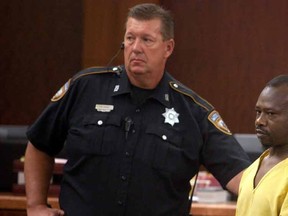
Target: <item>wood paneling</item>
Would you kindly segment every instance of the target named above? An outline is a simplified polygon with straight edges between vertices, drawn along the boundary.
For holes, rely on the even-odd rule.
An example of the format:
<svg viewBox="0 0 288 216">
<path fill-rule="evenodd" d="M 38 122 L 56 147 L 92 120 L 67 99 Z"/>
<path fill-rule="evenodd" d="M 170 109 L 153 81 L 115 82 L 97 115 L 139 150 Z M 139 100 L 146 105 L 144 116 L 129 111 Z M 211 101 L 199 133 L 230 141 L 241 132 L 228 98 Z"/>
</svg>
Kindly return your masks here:
<svg viewBox="0 0 288 216">
<path fill-rule="evenodd" d="M 0 36 L 0 57 L 1 61 L 0 68 L 0 90 L 1 94 L 0 105 L 0 124 L 31 124 L 48 103 L 50 99 L 69 77 L 81 68 L 82 60 L 82 1 L 60 0 L 62 1 L 50 0 L 37 1 L 27 0 L 23 1 L 17 0 L 15 1 L 3 0 L 0 3 L 0 27 L 1 31 Z"/>
<path fill-rule="evenodd" d="M 124 30 L 127 13 L 129 8 L 137 4 L 146 2 L 155 3 L 159 3 L 159 0 L 121 0 L 121 3 L 117 0 L 96 0 L 98 1 L 90 0 L 83 0 L 84 4 L 84 23 L 83 46 L 83 66 L 88 67 L 97 65 L 106 66 L 119 49 L 124 37 L 125 30 Z M 123 56 L 122 51 L 117 58 L 112 62 L 116 65 L 119 64 L 123 64 Z"/>
<path fill-rule="evenodd" d="M 284 0 L 183 0 L 179 1 L 169 0 L 154 0 L 149 2 L 160 3 L 173 12 L 176 25 L 175 30 L 176 48 L 168 63 L 167 68 L 174 76 L 213 104 L 220 113 L 231 130 L 235 133 L 254 133 L 254 108 L 257 98 L 265 83 L 277 74 L 287 73 L 288 39 L 288 2 Z M 120 2 L 116 0 L 50 1 L 46 0 L 39 2 L 28 0 L 24 2 L 3 0 L 0 4 L 0 26 L 1 30 L 0 41 L 1 98 L 0 103 L 0 124 L 28 124 L 32 123 L 49 101 L 52 96 L 65 81 L 81 68 L 97 65 L 106 65 L 118 50 L 122 41 L 124 32 L 124 24 L 128 8 L 144 1 L 140 0 L 124 0 Z M 123 64 L 123 57 L 121 53 L 115 60 L 114 64 Z"/>
<path fill-rule="evenodd" d="M 184 0 L 180 1 L 164 0 L 164 4 L 174 12 L 176 25 L 175 30 L 176 48 L 168 64 L 168 68 L 173 75 L 213 104 L 220 113 L 232 132 L 243 133 L 254 133 L 254 124 L 255 114 L 254 109 L 257 98 L 265 83 L 273 77 L 282 73 L 287 73 L 288 63 L 288 45 L 287 41 L 288 35 L 288 1 L 284 0 L 232 0 Z"/>
</svg>

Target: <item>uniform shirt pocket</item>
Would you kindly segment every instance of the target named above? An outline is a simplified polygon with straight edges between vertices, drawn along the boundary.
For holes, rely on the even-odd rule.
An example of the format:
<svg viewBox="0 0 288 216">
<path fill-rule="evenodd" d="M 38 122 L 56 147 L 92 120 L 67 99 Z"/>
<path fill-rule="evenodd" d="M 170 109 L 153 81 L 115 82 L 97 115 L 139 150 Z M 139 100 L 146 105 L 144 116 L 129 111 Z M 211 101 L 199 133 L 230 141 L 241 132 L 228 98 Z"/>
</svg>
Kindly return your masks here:
<svg viewBox="0 0 288 216">
<path fill-rule="evenodd" d="M 111 154 L 117 145 L 117 141 L 121 132 L 121 118 L 120 116 L 104 113 L 96 113 L 98 114 L 87 115 L 83 117 L 83 121 L 80 124 L 73 127 L 69 130 L 69 134 L 67 140 L 67 148 L 69 152 L 69 148 L 75 152 L 75 150 L 83 154 L 104 155 L 102 156 Z"/>
<path fill-rule="evenodd" d="M 183 159 L 181 159 L 183 156 L 181 146 L 183 138 L 182 137 L 178 131 L 174 129 L 170 129 L 160 126 L 151 125 L 151 126 L 147 128 L 146 133 L 152 136 L 153 148 L 154 148 L 152 161 L 152 165 L 154 168 L 163 170 L 171 172 L 177 171 L 175 168 L 180 165 L 179 162 Z"/>
</svg>

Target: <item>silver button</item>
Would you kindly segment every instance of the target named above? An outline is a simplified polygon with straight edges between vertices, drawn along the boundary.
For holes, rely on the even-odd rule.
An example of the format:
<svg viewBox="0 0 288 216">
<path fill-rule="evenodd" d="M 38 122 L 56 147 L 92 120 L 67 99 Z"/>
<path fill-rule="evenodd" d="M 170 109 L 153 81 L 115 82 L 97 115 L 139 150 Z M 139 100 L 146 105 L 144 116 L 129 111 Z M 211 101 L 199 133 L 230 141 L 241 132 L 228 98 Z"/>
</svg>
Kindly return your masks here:
<svg viewBox="0 0 288 216">
<path fill-rule="evenodd" d="M 104 124 L 103 123 L 103 121 L 102 120 L 98 120 L 97 124 L 100 125 Z"/>
<path fill-rule="evenodd" d="M 162 135 L 162 139 L 165 140 L 167 140 L 167 136 L 166 135 Z"/>
</svg>

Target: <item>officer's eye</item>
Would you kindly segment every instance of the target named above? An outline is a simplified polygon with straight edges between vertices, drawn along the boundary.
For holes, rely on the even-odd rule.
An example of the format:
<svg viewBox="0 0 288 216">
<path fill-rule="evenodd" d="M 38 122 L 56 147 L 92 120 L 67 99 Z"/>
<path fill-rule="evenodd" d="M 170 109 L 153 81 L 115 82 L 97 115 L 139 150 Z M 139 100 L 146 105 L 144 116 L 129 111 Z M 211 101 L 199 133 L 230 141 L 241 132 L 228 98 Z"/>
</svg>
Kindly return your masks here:
<svg viewBox="0 0 288 216">
<path fill-rule="evenodd" d="M 130 35 L 126 36 L 125 39 L 129 42 L 133 42 L 134 41 L 134 37 Z"/>
<path fill-rule="evenodd" d="M 149 46 L 153 44 L 154 41 L 150 38 L 146 37 L 148 38 L 144 37 L 146 38 L 143 38 L 144 43 Z"/>
</svg>

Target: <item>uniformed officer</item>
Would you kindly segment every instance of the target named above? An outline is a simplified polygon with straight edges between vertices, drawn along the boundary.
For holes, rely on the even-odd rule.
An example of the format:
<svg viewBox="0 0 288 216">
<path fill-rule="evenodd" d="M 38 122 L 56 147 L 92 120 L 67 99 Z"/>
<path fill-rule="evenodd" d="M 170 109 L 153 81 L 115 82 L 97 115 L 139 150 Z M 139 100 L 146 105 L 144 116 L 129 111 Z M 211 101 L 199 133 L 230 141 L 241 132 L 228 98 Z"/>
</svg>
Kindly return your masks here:
<svg viewBox="0 0 288 216">
<path fill-rule="evenodd" d="M 99 215 L 154 216 L 167 215 L 171 216 L 188 215 L 189 204 L 188 199 L 190 188 L 189 180 L 199 171 L 199 167 L 202 163 L 219 181 L 224 188 L 237 193 L 242 170 L 250 164 L 248 157 L 234 138 L 217 111 L 208 102 L 173 78 L 165 69 L 165 65 L 174 48 L 173 20 L 169 12 L 154 4 L 140 4 L 130 9 L 127 20 L 124 41 L 124 66 L 101 68 L 91 68 L 81 71 L 69 80 L 54 96 L 48 106 L 37 120 L 29 129 L 27 133 L 29 141 L 25 157 L 25 171 L 28 212 L 28 216 L 52 215 L 85 216 Z M 63 148 L 65 142 L 68 162 L 65 164 L 59 201 L 61 210 L 47 208 L 47 193 L 55 155 Z"/>
</svg>

